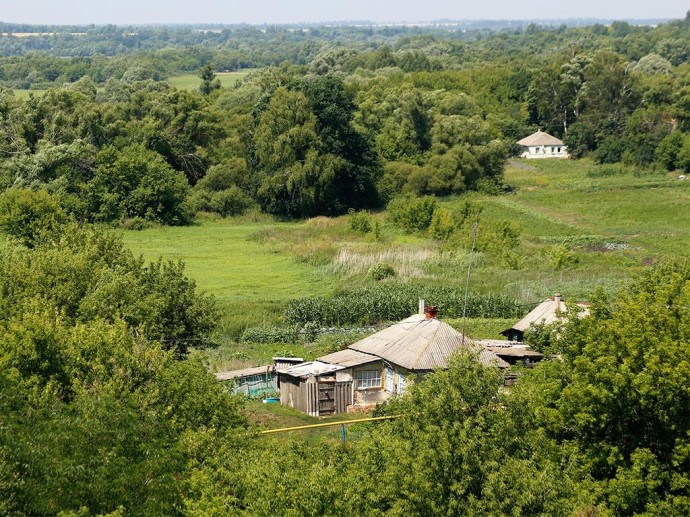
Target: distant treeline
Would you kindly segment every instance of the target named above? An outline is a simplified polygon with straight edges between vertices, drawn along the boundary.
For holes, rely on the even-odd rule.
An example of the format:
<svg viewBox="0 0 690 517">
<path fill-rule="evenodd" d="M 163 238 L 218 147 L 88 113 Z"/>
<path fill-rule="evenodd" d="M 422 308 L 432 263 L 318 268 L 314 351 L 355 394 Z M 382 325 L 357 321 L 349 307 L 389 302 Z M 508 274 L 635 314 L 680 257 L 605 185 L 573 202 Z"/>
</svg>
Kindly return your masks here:
<svg viewBox="0 0 690 517">
<path fill-rule="evenodd" d="M 520 30 L 489 32 L 470 40 L 456 35 L 408 34 L 404 28 L 361 29 L 321 28 L 307 33 L 280 28 L 227 30 L 227 45 L 194 46 L 106 57 L 55 58 L 44 52 L 4 58 L 0 68 L 5 84 L 33 87 L 66 82 L 64 86 L 21 100 L 8 90 L 0 90 L 0 188 L 44 189 L 54 195 L 65 212 L 82 221 L 116 223 L 141 220 L 184 225 L 198 212 L 214 212 L 224 216 L 241 213 L 255 206 L 278 216 L 303 217 L 381 206 L 396 196 L 451 195 L 473 190 L 500 193 L 505 161 L 519 151 L 514 142 L 540 128 L 563 139 L 575 159 L 589 154 L 599 163 L 623 162 L 660 170 L 690 171 L 690 17 L 655 27 L 634 27 L 624 22 L 580 28 L 528 26 Z M 159 79 L 179 70 L 201 70 L 198 91 L 178 91 Z M 233 88 L 221 89 L 213 71 L 280 63 L 255 71 Z"/>
<path fill-rule="evenodd" d="M 256 68 L 286 63 L 303 65 L 332 60 L 332 54 L 349 50 L 337 60 L 344 70 L 350 72 L 361 66 L 371 69 L 396 65 L 406 71 L 455 68 L 489 61 L 510 59 L 531 62 L 545 59 L 550 61 L 553 54 L 568 50 L 571 54 L 579 48 L 590 50 L 612 49 L 629 61 L 636 61 L 653 52 L 675 64 L 682 63 L 688 46 L 678 42 L 686 31 L 686 19 L 654 25 L 633 25 L 624 21 L 612 21 L 609 26 L 595 20 L 584 26 L 582 20 L 566 21 L 561 23 L 500 21 L 421 26 L 252 26 L 246 25 L 224 26 L 46 26 L 0 23 L 0 85 L 16 88 L 44 88 L 48 85 L 76 81 L 84 75 L 99 83 L 112 78 L 121 78 L 128 68 L 141 67 L 148 69 L 153 77 L 197 70 L 209 61 L 217 71 Z M 376 59 L 376 51 L 389 51 L 383 59 Z"/>
</svg>

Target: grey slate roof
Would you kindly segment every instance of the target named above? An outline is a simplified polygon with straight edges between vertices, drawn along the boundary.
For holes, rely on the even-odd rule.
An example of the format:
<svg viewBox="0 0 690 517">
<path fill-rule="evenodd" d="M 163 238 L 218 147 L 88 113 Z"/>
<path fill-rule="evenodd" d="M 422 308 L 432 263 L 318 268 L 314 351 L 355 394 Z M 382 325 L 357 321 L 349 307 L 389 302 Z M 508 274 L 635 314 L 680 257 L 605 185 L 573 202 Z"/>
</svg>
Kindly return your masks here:
<svg viewBox="0 0 690 517">
<path fill-rule="evenodd" d="M 382 360 L 379 357 L 349 348 L 346 349 L 318 358 L 318 360 L 327 363 L 341 365 L 347 367 L 352 367 Z"/>
<path fill-rule="evenodd" d="M 379 332 L 350 345 L 350 349 L 377 356 L 394 364 L 410 370 L 432 370 L 438 368 L 447 368 L 449 358 L 457 351 L 463 349 L 479 351 L 479 361 L 483 364 L 491 366 L 508 366 L 505 362 L 491 352 L 476 344 L 468 338 L 464 338 L 460 333 L 447 324 L 435 318 L 428 319 L 423 315 L 414 315 Z"/>
<path fill-rule="evenodd" d="M 531 325 L 540 323 L 551 324 L 561 319 L 558 313 L 566 314 L 567 310 L 566 305 L 563 300 L 557 297 L 552 297 L 541 303 L 523 318 L 510 328 L 503 332 L 511 330 L 526 331 Z M 577 305 L 584 309 L 581 315 L 587 315 L 589 304 L 585 302 L 578 302 Z"/>
<path fill-rule="evenodd" d="M 563 146 L 564 142 L 553 136 L 541 131 L 538 131 L 528 136 L 517 142 L 517 144 L 523 146 L 527 147 L 534 146 L 544 146 L 548 145 Z"/>
</svg>

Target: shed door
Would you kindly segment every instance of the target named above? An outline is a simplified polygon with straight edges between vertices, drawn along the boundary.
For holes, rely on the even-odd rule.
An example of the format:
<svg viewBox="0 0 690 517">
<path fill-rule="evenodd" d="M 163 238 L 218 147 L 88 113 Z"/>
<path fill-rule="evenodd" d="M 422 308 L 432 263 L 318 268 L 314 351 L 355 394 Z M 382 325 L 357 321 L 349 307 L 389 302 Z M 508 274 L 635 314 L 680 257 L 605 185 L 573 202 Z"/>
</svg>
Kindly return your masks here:
<svg viewBox="0 0 690 517">
<path fill-rule="evenodd" d="M 318 416 L 324 416 L 333 414 L 336 412 L 335 399 L 335 377 L 331 379 L 325 380 L 320 380 L 318 383 Z"/>
<path fill-rule="evenodd" d="M 345 413 L 347 410 L 347 406 L 353 403 L 352 397 L 353 393 L 352 388 L 352 381 L 347 381 L 345 382 L 337 382 L 336 385 L 336 395 L 335 393 L 336 410 L 337 413 Z"/>
</svg>

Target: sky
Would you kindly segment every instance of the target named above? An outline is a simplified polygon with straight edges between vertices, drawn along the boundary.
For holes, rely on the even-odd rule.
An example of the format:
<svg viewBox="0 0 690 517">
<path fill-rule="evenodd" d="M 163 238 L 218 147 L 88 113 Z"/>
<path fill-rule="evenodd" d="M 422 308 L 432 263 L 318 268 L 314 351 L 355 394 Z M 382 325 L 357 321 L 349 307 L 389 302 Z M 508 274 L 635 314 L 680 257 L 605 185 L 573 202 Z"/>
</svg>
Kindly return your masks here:
<svg viewBox="0 0 690 517">
<path fill-rule="evenodd" d="M 682 0 L 405 0 L 140 0 L 0 0 L 0 21 L 36 24 L 108 24 L 209 23 L 229 24 L 240 23 L 289 23 L 358 20 L 381 22 L 410 22 L 443 19 L 466 20 L 491 19 L 564 19 L 568 18 L 649 19 L 683 18 L 690 6 Z"/>
</svg>

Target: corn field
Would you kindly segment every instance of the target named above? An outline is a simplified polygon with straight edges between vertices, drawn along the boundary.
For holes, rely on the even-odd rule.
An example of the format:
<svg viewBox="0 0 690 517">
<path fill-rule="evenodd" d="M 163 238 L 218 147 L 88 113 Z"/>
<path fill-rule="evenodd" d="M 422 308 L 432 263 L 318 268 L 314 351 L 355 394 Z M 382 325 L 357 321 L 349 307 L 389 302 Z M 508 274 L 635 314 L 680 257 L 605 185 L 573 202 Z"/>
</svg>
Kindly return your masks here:
<svg viewBox="0 0 690 517">
<path fill-rule="evenodd" d="M 417 312 L 419 299 L 424 299 L 426 303 L 438 306 L 440 317 L 456 318 L 462 316 L 464 303 L 464 290 L 450 287 L 407 284 L 388 284 L 353 290 L 330 299 L 318 297 L 292 300 L 285 309 L 284 317 L 287 323 L 295 325 L 314 323 L 324 326 L 368 325 L 380 322 L 401 320 Z M 525 311 L 518 300 L 499 294 L 487 294 L 471 293 L 468 300 L 467 317 L 498 318 L 508 318 L 521 317 Z"/>
</svg>

